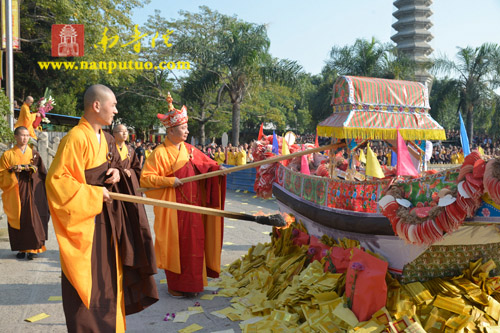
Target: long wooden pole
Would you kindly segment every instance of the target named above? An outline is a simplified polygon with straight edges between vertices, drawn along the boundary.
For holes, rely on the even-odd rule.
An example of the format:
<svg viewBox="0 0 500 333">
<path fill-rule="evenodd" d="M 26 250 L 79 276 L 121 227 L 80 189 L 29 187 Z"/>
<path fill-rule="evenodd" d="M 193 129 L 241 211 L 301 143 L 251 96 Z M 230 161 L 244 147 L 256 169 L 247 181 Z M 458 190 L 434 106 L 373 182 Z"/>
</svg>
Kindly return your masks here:
<svg viewBox="0 0 500 333">
<path fill-rule="evenodd" d="M 229 218 L 248 220 L 255 221 L 255 216 L 247 214 L 227 211 L 217 209 L 198 206 L 166 201 L 155 199 L 136 196 L 113 192 L 109 192 L 110 197 L 115 200 L 117 200 L 135 203 L 155 206 L 180 210 L 190 212 Z"/>
<path fill-rule="evenodd" d="M 219 170 L 180 179 L 183 183 L 200 180 L 204 179 L 228 174 L 234 172 L 248 169 L 257 167 L 262 165 L 269 164 L 289 159 L 326 150 L 331 150 L 343 145 L 344 144 L 330 144 L 328 145 L 322 146 L 301 151 L 296 152 L 291 154 L 278 156 L 272 158 L 259 161 L 222 170 Z M 158 188 L 138 188 L 137 190 L 142 192 L 160 189 Z"/>
</svg>

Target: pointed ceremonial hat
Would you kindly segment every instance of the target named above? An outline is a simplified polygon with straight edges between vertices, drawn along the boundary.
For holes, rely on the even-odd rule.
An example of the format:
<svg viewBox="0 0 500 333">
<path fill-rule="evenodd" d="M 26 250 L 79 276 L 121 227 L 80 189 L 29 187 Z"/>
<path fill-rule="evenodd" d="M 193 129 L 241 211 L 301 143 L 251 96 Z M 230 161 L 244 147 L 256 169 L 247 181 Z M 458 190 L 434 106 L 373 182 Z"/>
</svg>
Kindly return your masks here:
<svg viewBox="0 0 500 333">
<path fill-rule="evenodd" d="M 172 103 L 173 101 L 169 91 L 166 99 L 168 103 L 168 112 L 165 114 L 157 114 L 158 119 L 168 128 L 173 127 L 184 124 L 188 122 L 187 109 L 185 105 L 179 110 L 175 109 Z"/>
</svg>

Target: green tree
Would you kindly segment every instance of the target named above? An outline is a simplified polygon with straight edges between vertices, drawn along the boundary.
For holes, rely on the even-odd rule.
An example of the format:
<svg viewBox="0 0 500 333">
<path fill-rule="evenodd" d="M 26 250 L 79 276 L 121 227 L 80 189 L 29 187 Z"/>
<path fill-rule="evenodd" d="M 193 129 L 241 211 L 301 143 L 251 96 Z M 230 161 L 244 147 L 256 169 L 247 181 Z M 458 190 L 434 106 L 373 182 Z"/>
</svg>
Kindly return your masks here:
<svg viewBox="0 0 500 333">
<path fill-rule="evenodd" d="M 370 40 L 362 39 L 357 39 L 353 45 L 339 46 L 334 46 L 330 52 L 330 59 L 328 59 L 325 67 L 341 75 L 351 75 L 395 79 L 410 80 L 414 78 L 414 74 L 417 67 L 416 63 L 404 54 L 398 51 L 394 45 L 389 43 L 384 44 L 374 38 Z"/>
<path fill-rule="evenodd" d="M 433 118 L 442 126 L 446 129 L 459 129 L 459 120 L 457 112 L 457 107 L 459 103 L 460 96 L 459 95 L 459 83 L 453 79 L 445 78 L 443 79 L 436 79 L 433 81 L 432 88 L 429 99 L 431 108 L 430 113 Z"/>
<path fill-rule="evenodd" d="M 211 88 L 220 93 L 216 96 L 227 95 L 232 106 L 232 145 L 237 145 L 239 141 L 241 114 L 241 105 L 246 97 L 258 83 L 269 81 L 278 81 L 291 85 L 296 84 L 301 67 L 292 61 L 273 59 L 268 52 L 270 43 L 265 26 L 246 22 L 233 17 L 223 15 L 202 5 L 200 13 L 180 12 L 182 18 L 172 23 L 177 33 L 177 40 L 173 52 L 178 55 L 183 56 L 193 64 L 195 70 L 201 70 L 200 77 L 205 77 L 203 73 L 210 72 L 214 74 Z"/>
<path fill-rule="evenodd" d="M 10 112 L 10 104 L 3 90 L 4 89 L 0 89 L 0 142 L 5 143 L 9 143 L 14 141 L 14 137 L 9 125 L 7 121 L 7 117 Z"/>
<path fill-rule="evenodd" d="M 478 110 L 478 106 L 487 102 L 489 98 L 493 95 L 493 89 L 499 86 L 498 76 L 500 73 L 500 47 L 496 44 L 485 43 L 479 47 L 473 48 L 471 47 L 459 48 L 455 62 L 446 58 L 437 59 L 433 68 L 436 72 L 444 72 L 447 74 L 456 74 L 459 90 L 459 102 L 458 106 L 465 118 L 465 125 L 470 142 L 472 142 L 473 134 L 474 113 Z"/>
<path fill-rule="evenodd" d="M 50 0 L 26 0 L 21 2 L 20 10 L 21 24 L 21 52 L 14 55 L 15 88 L 15 98 L 22 102 L 27 95 L 32 95 L 37 100 L 43 93 L 46 87 L 50 87 L 56 100 L 56 105 L 53 112 L 74 115 L 78 114 L 82 107 L 82 95 L 86 87 L 94 83 L 101 83 L 115 86 L 127 81 L 134 74 L 129 71 L 116 71 L 111 74 L 101 70 L 41 70 L 38 61 L 116 61 L 137 59 L 137 55 L 129 48 L 122 48 L 120 43 L 103 53 L 101 42 L 106 27 L 108 37 L 118 36 L 120 41 L 124 43 L 132 37 L 133 23 L 130 18 L 133 9 L 142 5 L 148 1 L 136 0 L 125 1 L 115 0 L 100 1 L 92 0 L 77 1 L 67 0 L 54 1 Z M 85 55 L 80 58 L 51 58 L 51 24 L 64 24 L 84 24 L 85 32 Z"/>
</svg>

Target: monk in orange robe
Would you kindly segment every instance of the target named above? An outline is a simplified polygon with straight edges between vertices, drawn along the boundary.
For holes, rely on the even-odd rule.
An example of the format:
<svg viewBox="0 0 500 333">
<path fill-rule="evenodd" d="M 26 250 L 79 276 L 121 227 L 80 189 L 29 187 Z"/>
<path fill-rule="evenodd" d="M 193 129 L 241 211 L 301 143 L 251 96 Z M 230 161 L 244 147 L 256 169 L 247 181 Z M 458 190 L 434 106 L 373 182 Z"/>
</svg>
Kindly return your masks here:
<svg viewBox="0 0 500 333">
<path fill-rule="evenodd" d="M 41 117 L 40 113 L 30 113 L 30 107 L 33 103 L 34 99 L 30 96 L 28 96 L 21 107 L 19 116 L 17 121 L 13 128 L 16 128 L 22 126 L 28 129 L 30 136 L 37 141 L 37 137 L 33 128 L 33 124 L 37 117 Z"/>
<path fill-rule="evenodd" d="M 59 243 L 62 272 L 62 289 L 63 305 L 68 332 L 125 332 L 126 298 L 132 297 L 124 294 L 124 272 L 121 255 L 122 251 L 120 240 L 126 227 L 120 202 L 111 200 L 108 188 L 117 191 L 116 185 L 119 181 L 120 157 L 112 136 L 102 131 L 102 126 L 111 124 L 117 111 L 115 94 L 107 87 L 102 85 L 93 85 L 86 90 L 84 97 L 84 114 L 79 123 L 62 139 L 47 176 L 47 195 L 55 231 Z"/>
<path fill-rule="evenodd" d="M 45 251 L 44 243 L 47 238 L 47 225 L 50 216 L 46 196 L 44 183 L 47 172 L 39 154 L 28 146 L 30 136 L 28 131 L 25 127 L 21 126 L 15 129 L 14 133 L 17 144 L 11 149 L 6 151 L 0 159 L 0 187 L 3 191 L 2 196 L 3 205 L 8 221 L 8 228 L 11 250 L 18 251 L 17 258 L 22 259 L 28 254 L 28 259 L 32 260 L 37 254 Z"/>
<path fill-rule="evenodd" d="M 220 270 L 220 261 L 222 245 L 223 227 L 223 219 L 219 217 L 209 216 L 166 208 L 155 207 L 155 249 L 158 268 L 165 269 L 169 294 L 175 297 L 186 297 L 202 291 L 207 284 L 207 277 L 218 277 Z M 223 209 L 225 197 L 225 177 L 215 177 L 205 180 L 182 184 L 182 178 L 220 169 L 218 164 L 193 146 L 184 142 L 188 136 L 187 111 L 185 106 L 180 110 L 176 110 L 172 104 L 172 99 L 169 94 L 167 101 L 169 105 L 169 112 L 165 115 L 158 114 L 158 117 L 167 128 L 167 136 L 163 144 L 159 146 L 154 150 L 146 161 L 142 170 L 140 182 L 142 187 L 156 187 L 162 189 L 147 191 L 146 195 L 152 198 L 187 204 Z"/>
</svg>

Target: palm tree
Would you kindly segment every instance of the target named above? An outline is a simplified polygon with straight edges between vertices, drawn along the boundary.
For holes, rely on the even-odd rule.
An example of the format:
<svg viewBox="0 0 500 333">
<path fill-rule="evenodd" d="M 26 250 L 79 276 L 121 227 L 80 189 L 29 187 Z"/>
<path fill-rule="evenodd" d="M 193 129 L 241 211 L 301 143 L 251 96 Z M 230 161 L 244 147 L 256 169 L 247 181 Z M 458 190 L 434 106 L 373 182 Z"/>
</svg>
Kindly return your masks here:
<svg viewBox="0 0 500 333">
<path fill-rule="evenodd" d="M 404 54 L 398 51 L 394 45 L 388 43 L 384 44 L 373 38 L 371 40 L 361 39 L 357 39 L 353 45 L 347 45 L 342 47 L 334 46 L 330 52 L 330 59 L 327 60 L 325 68 L 329 71 L 334 71 L 341 75 L 350 75 L 385 78 L 396 79 L 414 79 L 417 64 L 411 59 Z"/>
<path fill-rule="evenodd" d="M 459 90 L 459 103 L 458 108 L 465 116 L 466 128 L 469 138 L 469 142 L 472 142 L 473 134 L 473 116 L 477 106 L 492 95 L 494 89 L 500 85 L 498 78 L 500 71 L 499 65 L 500 61 L 500 49 L 498 45 L 489 43 L 485 43 L 479 47 L 474 48 L 470 47 L 460 48 L 456 56 L 456 62 L 445 58 L 437 59 L 433 68 L 435 72 L 443 72 L 453 74 L 458 74 L 457 79 Z"/>
<path fill-rule="evenodd" d="M 183 18 L 171 24 L 176 28 L 177 41 L 173 52 L 190 60 L 194 66 L 194 71 L 201 71 L 199 77 L 211 77 L 207 81 L 202 83 L 207 90 L 214 89 L 217 93 L 217 105 L 224 94 L 228 96 L 232 106 L 232 145 L 239 145 L 241 103 L 254 85 L 264 81 L 275 81 L 290 85 L 296 84 L 302 68 L 293 61 L 272 59 L 268 51 L 270 43 L 265 25 L 257 25 L 239 20 L 235 17 L 227 16 L 211 10 L 207 7 L 201 6 L 201 13 L 180 12 Z"/>
</svg>

